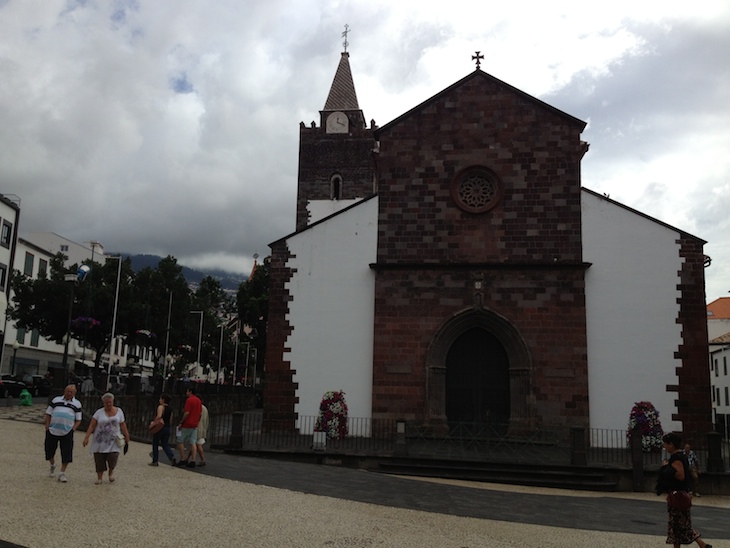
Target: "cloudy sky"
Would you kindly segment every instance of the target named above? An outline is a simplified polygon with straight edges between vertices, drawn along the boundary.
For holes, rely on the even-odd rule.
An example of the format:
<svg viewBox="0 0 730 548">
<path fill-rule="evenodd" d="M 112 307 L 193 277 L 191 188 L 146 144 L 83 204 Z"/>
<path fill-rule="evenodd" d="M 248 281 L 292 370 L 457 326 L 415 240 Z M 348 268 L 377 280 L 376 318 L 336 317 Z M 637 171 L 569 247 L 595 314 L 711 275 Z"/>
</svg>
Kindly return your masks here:
<svg viewBox="0 0 730 548">
<path fill-rule="evenodd" d="M 248 273 L 254 253 L 268 254 L 268 244 L 294 230 L 299 121 L 318 120 L 342 51 L 342 29 L 348 23 L 350 60 L 361 109 L 381 126 L 474 70 L 471 54 L 479 49 L 485 56 L 481 69 L 589 123 L 582 137 L 592 145 L 583 162 L 583 185 L 709 241 L 704 250 L 714 259 L 707 272 L 707 300 L 727 295 L 730 288 L 730 8 L 728 0 L 613 2 L 534 1 L 425 3 L 411 0 L 66 0 L 0 0 L 0 192 L 21 197 L 21 232 L 54 231 L 77 242 L 100 241 L 108 251 L 175 255 L 182 264 Z"/>
</svg>

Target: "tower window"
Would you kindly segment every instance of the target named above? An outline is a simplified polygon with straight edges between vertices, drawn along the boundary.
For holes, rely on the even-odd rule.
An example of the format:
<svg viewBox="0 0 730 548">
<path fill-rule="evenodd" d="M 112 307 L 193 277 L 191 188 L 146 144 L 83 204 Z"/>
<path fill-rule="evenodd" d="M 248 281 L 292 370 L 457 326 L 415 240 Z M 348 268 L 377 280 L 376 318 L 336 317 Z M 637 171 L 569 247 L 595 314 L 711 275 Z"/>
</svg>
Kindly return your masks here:
<svg viewBox="0 0 730 548">
<path fill-rule="evenodd" d="M 340 200 L 342 197 L 342 177 L 338 174 L 332 176 L 331 181 L 331 200 Z"/>
</svg>

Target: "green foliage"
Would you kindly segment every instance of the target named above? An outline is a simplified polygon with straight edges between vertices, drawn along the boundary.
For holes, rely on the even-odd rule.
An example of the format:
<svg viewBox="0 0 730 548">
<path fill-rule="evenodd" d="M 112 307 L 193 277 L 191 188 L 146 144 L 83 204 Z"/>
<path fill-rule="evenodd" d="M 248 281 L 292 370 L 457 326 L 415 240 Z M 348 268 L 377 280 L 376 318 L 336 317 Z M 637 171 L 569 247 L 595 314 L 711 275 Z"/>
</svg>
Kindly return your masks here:
<svg viewBox="0 0 730 548">
<path fill-rule="evenodd" d="M 267 257 L 262 264 L 258 264 L 249 280 L 242 283 L 239 288 L 237 295 L 238 314 L 242 325 L 252 329 L 248 339 L 256 350 L 255 356 L 259 363 L 257 366 L 259 371 L 263 370 L 262 364 L 265 354 L 269 296 L 269 282 L 270 262 Z"/>
<path fill-rule="evenodd" d="M 153 349 L 156 364 L 162 362 L 166 352 L 174 357 L 173 369 L 179 372 L 185 370 L 186 365 L 197 360 L 201 315 L 190 312 L 203 310 L 203 333 L 201 349 L 201 364 L 210 364 L 213 370 L 217 368 L 223 334 L 223 366 L 228 365 L 234 359 L 234 344 L 231 340 L 232 331 L 225 326 L 231 313 L 235 313 L 236 305 L 217 280 L 209 276 L 203 279 L 194 294 L 190 289 L 182 268 L 172 255 L 160 260 L 156 268 L 147 267 L 135 274 L 129 259 L 123 260 L 118 279 L 119 261 L 111 258 L 104 264 L 88 262 L 92 270 L 83 282 L 65 282 L 66 275 L 77 271 L 79 265 L 64 266 L 65 257 L 60 254 L 51 260 L 47 274 L 33 280 L 16 271 L 12 277 L 13 299 L 8 309 L 9 318 L 20 328 L 37 329 L 42 336 L 61 344 L 72 321 L 70 335 L 95 352 L 98 364 L 110 345 L 117 283 L 119 278 L 119 289 L 115 336 L 124 337 L 129 345 Z"/>
</svg>

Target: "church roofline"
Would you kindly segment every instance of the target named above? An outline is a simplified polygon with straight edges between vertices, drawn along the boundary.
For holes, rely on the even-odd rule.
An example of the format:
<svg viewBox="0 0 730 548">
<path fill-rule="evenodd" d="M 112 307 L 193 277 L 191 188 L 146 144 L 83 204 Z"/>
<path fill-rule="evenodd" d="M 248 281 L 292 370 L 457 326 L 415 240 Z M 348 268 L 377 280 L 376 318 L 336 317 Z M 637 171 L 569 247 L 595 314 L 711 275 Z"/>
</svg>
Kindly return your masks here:
<svg viewBox="0 0 730 548">
<path fill-rule="evenodd" d="M 465 83 L 470 80 L 479 77 L 485 78 L 498 85 L 520 96 L 541 108 L 551 111 L 564 119 L 570 123 L 580 127 L 581 132 L 585 129 L 587 123 L 565 112 L 560 110 L 537 98 L 528 94 L 521 90 L 479 69 L 478 69 L 416 106 L 379 128 L 376 133 L 378 135 L 389 130 L 391 128 L 409 117 L 416 112 L 426 107 Z"/>
<path fill-rule="evenodd" d="M 303 228 L 295 231 L 269 244 L 269 247 L 273 247 L 281 242 L 306 231 L 337 216 L 358 206 L 376 197 L 379 194 L 375 193 L 329 215 L 315 222 L 310 224 Z"/>
<path fill-rule="evenodd" d="M 696 240 L 704 245 L 707 241 L 674 226 L 639 211 L 626 205 L 611 199 L 604 194 L 600 194 L 585 187 L 581 187 L 582 191 L 590 194 L 601 199 L 653 222 L 678 233 L 682 235 Z"/>
</svg>

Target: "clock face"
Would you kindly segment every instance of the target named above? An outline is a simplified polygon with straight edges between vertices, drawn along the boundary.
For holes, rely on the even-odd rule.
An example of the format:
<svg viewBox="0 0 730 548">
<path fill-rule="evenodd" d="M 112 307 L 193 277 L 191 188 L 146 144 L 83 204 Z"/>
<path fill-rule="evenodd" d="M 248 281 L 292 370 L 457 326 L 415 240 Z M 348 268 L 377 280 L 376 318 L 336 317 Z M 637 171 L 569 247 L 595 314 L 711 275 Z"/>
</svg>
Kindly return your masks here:
<svg viewBox="0 0 730 548">
<path fill-rule="evenodd" d="M 326 124 L 326 133 L 347 133 L 349 130 L 349 121 L 346 115 L 342 112 L 334 112 L 327 117 Z"/>
</svg>

